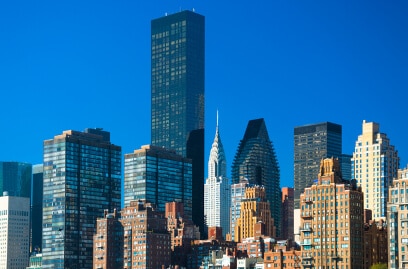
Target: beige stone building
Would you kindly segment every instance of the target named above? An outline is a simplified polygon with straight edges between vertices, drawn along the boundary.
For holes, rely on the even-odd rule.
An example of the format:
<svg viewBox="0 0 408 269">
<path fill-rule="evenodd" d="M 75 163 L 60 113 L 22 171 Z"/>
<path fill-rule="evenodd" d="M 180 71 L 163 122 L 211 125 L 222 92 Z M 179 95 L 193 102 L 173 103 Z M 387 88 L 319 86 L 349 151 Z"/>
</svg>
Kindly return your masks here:
<svg viewBox="0 0 408 269">
<path fill-rule="evenodd" d="M 373 219 L 386 219 L 386 208 L 388 193 L 388 186 L 392 185 L 392 181 L 397 175 L 399 160 L 398 153 L 393 145 L 390 144 L 390 141 L 386 134 L 380 132 L 378 123 L 363 121 L 362 128 L 362 134 L 358 136 L 352 158 L 352 178 L 357 180 L 357 184 L 361 187 L 364 194 L 364 207 L 372 210 Z"/>
<path fill-rule="evenodd" d="M 389 199 L 387 211 L 388 246 L 389 246 L 388 259 L 388 268 L 393 269 L 408 268 L 408 165 L 406 168 L 398 170 L 398 175 L 396 179 L 394 179 L 393 183 L 389 190 Z"/>
<path fill-rule="evenodd" d="M 300 234 L 300 243 L 302 250 L 302 268 L 333 268 L 354 269 L 363 268 L 363 194 L 356 184 L 346 184 L 342 181 L 339 162 L 337 159 L 322 159 L 318 176 L 318 180 L 311 188 L 306 188 L 300 199 L 301 221 Z"/>
<path fill-rule="evenodd" d="M 254 237 L 255 235 L 256 224 L 261 221 L 264 225 L 264 229 L 263 235 L 268 236 L 275 237 L 275 232 L 274 221 L 271 216 L 270 208 L 269 203 L 266 198 L 265 188 L 260 186 L 253 186 L 245 189 L 245 198 L 241 202 L 241 207 L 240 216 L 237 220 L 235 226 L 235 242 L 241 242 L 245 238 Z"/>
</svg>

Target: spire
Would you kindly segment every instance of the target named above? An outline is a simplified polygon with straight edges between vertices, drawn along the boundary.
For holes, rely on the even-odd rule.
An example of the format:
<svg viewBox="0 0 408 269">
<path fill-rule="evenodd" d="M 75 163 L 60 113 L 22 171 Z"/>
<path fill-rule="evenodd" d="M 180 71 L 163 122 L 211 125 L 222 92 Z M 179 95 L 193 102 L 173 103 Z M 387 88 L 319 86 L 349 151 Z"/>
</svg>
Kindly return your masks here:
<svg viewBox="0 0 408 269">
<path fill-rule="evenodd" d="M 221 140 L 219 132 L 219 120 L 218 111 L 217 109 L 216 116 L 216 131 L 215 136 L 210 153 L 208 165 L 208 178 L 213 178 L 213 177 L 217 178 L 221 176 L 226 178 L 226 161 L 225 154 Z"/>
</svg>

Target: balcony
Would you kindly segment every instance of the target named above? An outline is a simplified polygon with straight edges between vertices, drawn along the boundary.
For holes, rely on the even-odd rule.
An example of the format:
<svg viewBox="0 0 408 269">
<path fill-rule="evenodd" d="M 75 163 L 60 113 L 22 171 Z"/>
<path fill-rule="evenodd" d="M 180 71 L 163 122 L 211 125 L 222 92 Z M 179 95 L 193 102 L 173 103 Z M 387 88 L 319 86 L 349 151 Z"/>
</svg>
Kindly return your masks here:
<svg viewBox="0 0 408 269">
<path fill-rule="evenodd" d="M 304 219 L 309 219 L 313 217 L 312 213 L 310 212 L 302 212 L 301 217 Z"/>
<path fill-rule="evenodd" d="M 304 227 L 299 227 L 299 230 L 302 232 L 312 232 L 312 228 L 309 226 L 302 226 Z"/>
<path fill-rule="evenodd" d="M 302 256 L 301 259 L 302 257 L 302 261 L 308 261 L 313 259 L 313 257 L 311 256 Z"/>
<path fill-rule="evenodd" d="M 299 245 L 304 246 L 312 246 L 312 242 L 308 241 L 304 241 L 299 243 L 301 244 Z"/>
<path fill-rule="evenodd" d="M 304 198 L 303 201 L 305 203 L 310 203 L 308 204 L 312 203 L 313 203 L 313 202 L 312 198 Z"/>
<path fill-rule="evenodd" d="M 310 261 L 302 261 L 301 264 L 303 267 L 304 268 L 311 268 L 312 266 L 312 262 Z"/>
</svg>

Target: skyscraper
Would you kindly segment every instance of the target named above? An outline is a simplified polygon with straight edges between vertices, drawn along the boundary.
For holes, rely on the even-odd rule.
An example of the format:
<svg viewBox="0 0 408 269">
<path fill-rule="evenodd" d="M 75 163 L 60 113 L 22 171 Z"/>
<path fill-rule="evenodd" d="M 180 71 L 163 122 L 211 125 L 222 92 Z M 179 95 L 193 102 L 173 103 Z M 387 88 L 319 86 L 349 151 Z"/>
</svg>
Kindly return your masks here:
<svg viewBox="0 0 408 269">
<path fill-rule="evenodd" d="M 264 119 L 260 119 L 250 120 L 249 122 L 243 138 L 240 142 L 232 166 L 232 183 L 236 184 L 241 182 L 241 180 L 247 178 L 250 184 L 261 185 L 265 187 L 266 197 L 270 205 L 270 210 L 275 223 L 277 236 L 280 236 L 281 214 L 281 207 L 276 205 L 281 205 L 280 173 L 279 166 L 271 140 L 269 138 Z"/>
<path fill-rule="evenodd" d="M 224 150 L 219 132 L 218 123 L 218 114 L 217 116 L 217 123 L 215 136 L 210 153 L 208 164 L 208 176 L 204 188 L 204 213 L 207 227 L 221 227 L 224 239 L 228 232 L 229 234 L 230 216 L 231 193 L 229 179 L 228 181 L 226 170 L 226 159 Z"/>
<path fill-rule="evenodd" d="M 24 268 L 28 266 L 29 262 L 29 244 L 30 222 L 30 199 L 27 197 L 8 196 L 8 192 L 4 192 L 2 197 L 0 197 L 0 268 Z"/>
<path fill-rule="evenodd" d="M 119 209 L 121 205 L 121 147 L 115 145 L 110 142 L 110 133 L 99 129 L 87 129 L 83 132 L 69 130 L 57 135 L 52 139 L 44 141 L 44 161 L 43 229 L 43 268 L 71 268 L 92 269 L 93 237 L 97 218 L 103 217 L 105 208 L 112 213 L 115 208 Z"/>
<path fill-rule="evenodd" d="M 32 169 L 32 165 L 27 163 L 17 162 L 0 162 L 0 197 L 6 190 L 9 196 L 24 197 L 31 197 L 31 185 Z"/>
<path fill-rule="evenodd" d="M 185 217 L 191 220 L 193 210 L 192 205 L 192 167 L 191 160 L 178 155 L 174 150 L 147 145 L 129 154 L 125 154 L 125 161 L 124 196 L 125 206 L 129 206 L 131 201 L 136 200 L 145 200 L 150 203 L 154 203 L 160 211 L 165 212 L 165 204 L 172 201 L 182 202 L 184 206 Z"/>
<path fill-rule="evenodd" d="M 364 195 L 364 205 L 366 209 L 372 209 L 373 219 L 386 219 L 386 207 L 388 195 L 388 189 L 391 185 L 394 178 L 396 178 L 399 166 L 399 160 L 398 153 L 393 145 L 390 144 L 390 141 L 386 134 L 380 133 L 379 124 L 372 122 L 366 122 L 364 119 L 362 126 L 362 134 L 358 138 L 355 144 L 355 149 L 352 160 L 352 178 L 356 179 L 358 184 L 362 188 Z"/>
<path fill-rule="evenodd" d="M 341 171 L 338 159 L 331 158 L 322 160 L 318 175 L 318 182 L 310 187 L 306 188 L 300 197 L 301 224 L 300 231 L 300 244 L 302 248 L 302 268 L 363 268 L 364 251 L 363 234 L 363 194 L 360 187 L 359 189 L 356 184 L 345 184 L 341 177 Z"/>
<path fill-rule="evenodd" d="M 40 250 L 42 249 L 42 225 L 43 203 L 43 164 L 38 164 L 33 166 L 32 173 L 32 182 L 31 217 L 31 251 Z"/>
<path fill-rule="evenodd" d="M 199 226 L 202 233 L 204 229 L 204 211 L 203 207 L 204 185 L 204 79 L 205 29 L 204 16 L 190 11 L 184 11 L 152 20 L 151 26 L 151 145 L 173 149 L 184 157 L 192 159 L 193 179 L 192 185 L 193 193 L 192 204 L 194 208 L 193 221 Z"/>
<path fill-rule="evenodd" d="M 239 218 L 237 219 L 235 227 L 235 242 L 242 242 L 242 240 L 246 238 L 255 237 L 257 228 L 256 226 L 260 223 L 264 230 L 260 234 L 271 237 L 275 237 L 275 231 L 274 220 L 271 216 L 270 205 L 266 198 L 266 191 L 264 187 L 259 186 L 247 187 L 245 191 L 245 196 L 241 203 L 241 213 Z"/>
<path fill-rule="evenodd" d="M 305 125 L 294 128 L 294 190 L 295 208 L 299 208 L 299 198 L 304 189 L 311 186 L 319 172 L 321 159 L 335 157 L 340 158 L 342 153 L 342 126 L 340 125 L 329 122 L 324 122 L 322 123 Z"/>
</svg>

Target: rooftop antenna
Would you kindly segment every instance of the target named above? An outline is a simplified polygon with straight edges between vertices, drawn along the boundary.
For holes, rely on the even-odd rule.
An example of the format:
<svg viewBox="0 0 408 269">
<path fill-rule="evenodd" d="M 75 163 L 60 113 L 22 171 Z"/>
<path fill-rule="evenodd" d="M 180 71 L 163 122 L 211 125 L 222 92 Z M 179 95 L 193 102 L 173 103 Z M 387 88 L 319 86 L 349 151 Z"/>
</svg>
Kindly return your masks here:
<svg viewBox="0 0 408 269">
<path fill-rule="evenodd" d="M 219 118 L 218 114 L 218 110 L 217 108 L 216 115 L 216 126 L 218 129 L 218 124 Z"/>
</svg>

